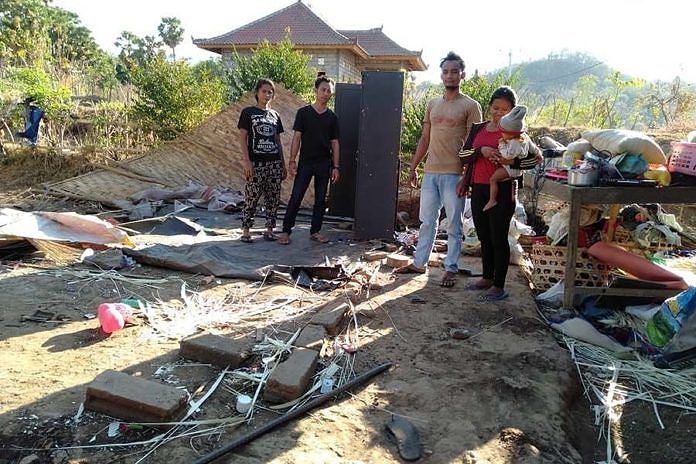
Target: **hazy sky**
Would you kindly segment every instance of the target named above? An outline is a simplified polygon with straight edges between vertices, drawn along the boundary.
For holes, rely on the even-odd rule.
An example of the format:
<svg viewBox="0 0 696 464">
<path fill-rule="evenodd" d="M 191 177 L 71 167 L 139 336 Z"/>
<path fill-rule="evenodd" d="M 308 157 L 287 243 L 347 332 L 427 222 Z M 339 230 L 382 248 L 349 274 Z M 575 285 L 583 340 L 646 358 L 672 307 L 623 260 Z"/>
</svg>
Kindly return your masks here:
<svg viewBox="0 0 696 464">
<path fill-rule="evenodd" d="M 414 1 L 346 0 L 341 2 L 328 0 L 305 0 L 319 16 L 336 29 L 364 29 L 382 26 L 385 33 L 402 46 L 412 50 L 421 50 L 429 71 L 415 74 L 418 80 L 439 80 L 438 61 L 451 49 L 462 55 L 470 75 L 476 69 L 487 72 L 507 65 L 509 52 L 514 63 L 545 57 L 552 52 L 579 51 L 591 54 L 611 67 L 631 75 L 648 79 L 672 80 L 677 75 L 691 82 L 696 82 L 696 5 L 684 0 L 586 0 L 569 2 L 561 0 L 534 0 L 450 1 L 440 0 Z M 185 30 L 185 41 L 177 50 L 177 57 L 189 57 L 196 61 L 216 55 L 194 47 L 190 37 L 205 38 L 220 35 L 291 4 L 294 0 L 247 0 L 243 1 L 189 0 L 53 0 L 54 5 L 77 13 L 102 47 L 115 53 L 114 41 L 124 29 L 142 36 L 147 34 L 156 35 L 160 18 L 172 15 L 180 19 Z"/>
</svg>

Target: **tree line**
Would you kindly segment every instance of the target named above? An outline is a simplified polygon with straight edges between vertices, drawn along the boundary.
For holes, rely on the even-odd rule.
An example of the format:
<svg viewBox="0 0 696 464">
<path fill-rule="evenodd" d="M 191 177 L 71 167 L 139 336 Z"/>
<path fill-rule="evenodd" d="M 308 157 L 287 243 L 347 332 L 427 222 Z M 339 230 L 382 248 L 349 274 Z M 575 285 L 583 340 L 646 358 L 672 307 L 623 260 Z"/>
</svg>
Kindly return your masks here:
<svg viewBox="0 0 696 464">
<path fill-rule="evenodd" d="M 311 91 L 314 73 L 308 67 L 309 57 L 296 50 L 288 39 L 278 44 L 262 43 L 251 57 L 237 57 L 235 69 L 228 69 L 218 57 L 194 64 L 176 57 L 176 49 L 183 39 L 184 29 L 179 18 L 164 17 L 151 35 L 140 36 L 125 30 L 114 41 L 119 51 L 115 56 L 100 48 L 76 14 L 51 5 L 50 0 L 4 0 L 0 5 L 0 131 L 6 140 L 23 127 L 23 102 L 31 100 L 43 108 L 46 115 L 43 132 L 43 140 L 53 147 L 77 144 L 125 148 L 140 147 L 171 139 L 191 129 L 252 88 L 259 77 L 270 77 L 299 95 Z"/>
</svg>

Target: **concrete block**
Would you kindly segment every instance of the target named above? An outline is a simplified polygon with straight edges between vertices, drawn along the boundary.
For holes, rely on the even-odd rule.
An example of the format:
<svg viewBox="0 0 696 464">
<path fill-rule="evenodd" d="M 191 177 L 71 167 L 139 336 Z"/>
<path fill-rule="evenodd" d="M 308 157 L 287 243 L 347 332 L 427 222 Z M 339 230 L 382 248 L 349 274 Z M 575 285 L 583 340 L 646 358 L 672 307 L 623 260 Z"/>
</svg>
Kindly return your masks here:
<svg viewBox="0 0 696 464">
<path fill-rule="evenodd" d="M 436 240 L 434 243 L 433 250 L 436 252 L 446 252 L 448 248 L 448 244 L 446 240 Z"/>
<path fill-rule="evenodd" d="M 411 263 L 411 258 L 407 256 L 392 253 L 387 256 L 386 261 L 386 265 L 394 268 L 398 268 L 406 266 Z"/>
<path fill-rule="evenodd" d="M 216 365 L 222 367 L 229 366 L 231 370 L 239 367 L 244 361 L 250 357 L 251 353 L 252 344 L 250 340 L 242 339 L 234 339 L 227 337 L 209 334 L 205 334 L 184 339 L 180 343 L 180 355 L 185 358 Z"/>
<path fill-rule="evenodd" d="M 289 358 L 278 365 L 268 379 L 264 391 L 264 399 L 271 402 L 280 403 L 291 401 L 298 398 L 304 394 L 308 388 L 315 371 L 319 356 L 318 352 L 310 349 L 302 348 L 295 348 Z"/>
<path fill-rule="evenodd" d="M 186 411 L 187 405 L 187 394 L 182 390 L 157 382 L 111 370 L 107 370 L 98 375 L 87 387 L 85 408 L 95 411 L 104 413 L 110 416 L 130 421 L 149 422 L 164 422 L 175 421 L 182 417 Z"/>
<path fill-rule="evenodd" d="M 323 345 L 324 338 L 326 337 L 326 330 L 323 326 L 311 324 L 303 328 L 293 346 L 312 349 L 320 351 Z"/>
<path fill-rule="evenodd" d="M 107 270 L 120 269 L 124 267 L 123 258 L 123 254 L 120 249 L 109 249 L 97 253 L 84 259 L 83 263 L 91 264 L 102 270 Z"/>
<path fill-rule="evenodd" d="M 389 254 L 388 252 L 384 251 L 369 251 L 364 253 L 362 257 L 364 261 L 371 262 L 381 260 L 386 258 Z"/>
<path fill-rule="evenodd" d="M 445 255 L 444 255 L 437 253 L 433 253 L 429 256 L 428 265 L 430 267 L 437 267 L 441 266 L 441 265 L 444 260 Z"/>
<path fill-rule="evenodd" d="M 350 307 L 347 302 L 340 300 L 336 300 L 327 304 L 311 319 L 310 324 L 319 325 L 323 326 L 330 335 L 336 335 L 340 332 L 341 326 Z"/>
</svg>

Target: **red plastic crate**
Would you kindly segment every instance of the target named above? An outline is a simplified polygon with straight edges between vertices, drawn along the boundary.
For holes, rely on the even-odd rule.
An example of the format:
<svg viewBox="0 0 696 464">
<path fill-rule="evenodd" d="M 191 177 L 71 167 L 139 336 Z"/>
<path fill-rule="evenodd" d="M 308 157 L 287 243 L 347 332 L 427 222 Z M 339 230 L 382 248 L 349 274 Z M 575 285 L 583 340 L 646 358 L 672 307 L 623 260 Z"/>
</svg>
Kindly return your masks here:
<svg viewBox="0 0 696 464">
<path fill-rule="evenodd" d="M 671 155 L 669 159 L 668 170 L 674 173 L 680 173 L 692 176 L 696 176 L 696 143 L 678 142 L 671 142 Z"/>
</svg>

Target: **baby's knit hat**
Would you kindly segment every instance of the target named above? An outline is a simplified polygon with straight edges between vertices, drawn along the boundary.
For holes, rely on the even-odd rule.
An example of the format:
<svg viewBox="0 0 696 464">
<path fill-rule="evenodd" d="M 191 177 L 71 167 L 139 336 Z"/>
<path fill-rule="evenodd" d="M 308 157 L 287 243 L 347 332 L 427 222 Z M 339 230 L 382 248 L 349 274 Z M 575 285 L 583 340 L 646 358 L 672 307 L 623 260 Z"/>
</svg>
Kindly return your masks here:
<svg viewBox="0 0 696 464">
<path fill-rule="evenodd" d="M 511 112 L 501 118 L 499 125 L 502 130 L 506 132 L 522 132 L 524 129 L 524 119 L 527 111 L 527 107 L 520 105 L 514 107 Z"/>
</svg>

